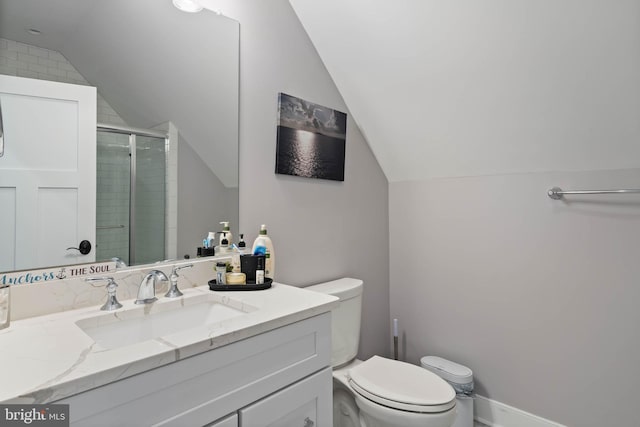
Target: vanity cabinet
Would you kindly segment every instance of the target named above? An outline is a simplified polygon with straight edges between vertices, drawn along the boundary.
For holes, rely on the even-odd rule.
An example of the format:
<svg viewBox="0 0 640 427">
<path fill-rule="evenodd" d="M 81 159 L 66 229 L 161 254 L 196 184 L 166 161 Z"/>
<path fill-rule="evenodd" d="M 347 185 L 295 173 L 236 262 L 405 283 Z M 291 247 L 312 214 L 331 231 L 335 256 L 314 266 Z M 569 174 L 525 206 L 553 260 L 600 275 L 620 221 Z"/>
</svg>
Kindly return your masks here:
<svg viewBox="0 0 640 427">
<path fill-rule="evenodd" d="M 175 349 L 176 354 L 180 360 L 55 402 L 70 404 L 71 426 L 167 426 L 263 427 L 267 426 L 292 427 L 324 427 L 332 425 L 332 378 L 330 365 L 331 345 L 331 316 L 328 312 L 189 357 L 180 356 L 180 352 L 188 354 L 189 348 Z"/>
</svg>

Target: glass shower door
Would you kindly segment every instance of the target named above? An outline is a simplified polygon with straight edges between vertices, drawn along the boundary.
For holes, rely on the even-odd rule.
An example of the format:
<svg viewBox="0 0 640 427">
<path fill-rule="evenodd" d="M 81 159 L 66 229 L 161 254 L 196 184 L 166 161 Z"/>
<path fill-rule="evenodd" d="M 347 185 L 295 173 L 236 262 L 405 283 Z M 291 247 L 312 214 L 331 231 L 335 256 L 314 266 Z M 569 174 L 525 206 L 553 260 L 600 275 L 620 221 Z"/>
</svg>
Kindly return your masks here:
<svg viewBox="0 0 640 427">
<path fill-rule="evenodd" d="M 164 138 L 133 133 L 124 133 L 121 129 L 97 130 L 97 196 L 96 205 L 97 211 L 96 260 L 107 260 L 117 257 L 129 265 L 152 263 L 166 258 L 165 241 L 166 219 L 166 184 L 167 140 Z"/>
<path fill-rule="evenodd" d="M 134 167 L 135 177 L 133 208 L 134 228 L 132 241 L 135 242 L 133 248 L 134 259 L 136 264 L 143 264 L 165 259 L 165 238 L 166 172 L 166 139 L 154 137 L 136 135 Z"/>
</svg>

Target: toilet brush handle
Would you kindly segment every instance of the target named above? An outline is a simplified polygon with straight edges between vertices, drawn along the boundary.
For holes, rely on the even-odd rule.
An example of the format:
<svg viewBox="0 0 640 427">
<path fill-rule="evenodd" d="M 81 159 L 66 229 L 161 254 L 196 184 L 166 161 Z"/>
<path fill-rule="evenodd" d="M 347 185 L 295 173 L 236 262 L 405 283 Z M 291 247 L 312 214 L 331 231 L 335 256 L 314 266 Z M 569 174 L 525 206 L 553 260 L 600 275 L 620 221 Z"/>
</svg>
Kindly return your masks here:
<svg viewBox="0 0 640 427">
<path fill-rule="evenodd" d="M 398 360 L 398 319 L 394 317 L 393 322 L 393 330 L 394 350 L 394 360 Z"/>
<path fill-rule="evenodd" d="M 398 360 L 398 336 L 394 336 L 394 360 Z"/>
</svg>

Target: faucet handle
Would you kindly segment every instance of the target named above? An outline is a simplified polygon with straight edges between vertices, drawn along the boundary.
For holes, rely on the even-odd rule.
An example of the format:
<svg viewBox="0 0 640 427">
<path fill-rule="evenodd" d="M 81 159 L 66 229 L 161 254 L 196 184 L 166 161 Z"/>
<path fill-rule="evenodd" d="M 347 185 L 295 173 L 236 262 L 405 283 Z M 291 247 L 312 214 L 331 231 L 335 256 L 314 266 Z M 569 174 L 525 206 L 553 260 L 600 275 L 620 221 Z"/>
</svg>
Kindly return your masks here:
<svg viewBox="0 0 640 427">
<path fill-rule="evenodd" d="M 87 282 L 93 282 L 110 281 L 108 282 L 114 281 L 114 278 L 113 277 L 109 277 L 105 276 L 103 277 L 88 277 L 84 279 Z"/>
<path fill-rule="evenodd" d="M 178 267 L 173 267 L 170 277 L 170 288 L 164 297 L 171 298 L 176 298 L 182 296 L 183 294 L 178 288 L 178 279 L 179 275 L 176 273 L 180 270 L 193 267 L 193 263 L 185 265 Z"/>
<path fill-rule="evenodd" d="M 120 308 L 123 306 L 118 301 L 116 297 L 116 290 L 118 286 L 113 277 L 89 277 L 84 279 L 87 282 L 98 282 L 107 281 L 106 289 L 108 294 L 107 300 L 100 310 L 107 311 L 112 311 Z"/>
<path fill-rule="evenodd" d="M 174 276 L 172 275 L 178 276 L 177 272 L 180 270 L 193 267 L 194 264 L 192 263 L 181 266 L 175 266 L 172 271 L 171 275 Z"/>
</svg>

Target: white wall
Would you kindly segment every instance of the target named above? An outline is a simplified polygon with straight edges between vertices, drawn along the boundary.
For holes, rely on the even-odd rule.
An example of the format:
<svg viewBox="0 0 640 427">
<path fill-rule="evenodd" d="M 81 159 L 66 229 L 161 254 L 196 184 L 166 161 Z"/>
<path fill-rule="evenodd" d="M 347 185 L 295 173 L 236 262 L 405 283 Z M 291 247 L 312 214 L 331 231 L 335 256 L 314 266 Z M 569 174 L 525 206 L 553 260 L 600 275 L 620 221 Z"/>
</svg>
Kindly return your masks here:
<svg viewBox="0 0 640 427">
<path fill-rule="evenodd" d="M 274 174 L 275 160 L 277 94 L 282 92 L 349 113 L 339 93 L 287 1 L 237 0 L 219 1 L 210 0 L 203 2 L 240 22 L 240 227 L 249 245 L 253 242 L 262 223 L 266 224 L 275 246 L 276 258 L 276 280 L 294 285 L 305 285 L 345 276 L 361 278 L 365 283 L 362 341 L 360 355 L 364 358 L 375 353 L 388 354 L 389 331 L 388 316 L 388 187 L 386 179 L 350 114 L 347 125 L 345 182 L 338 182 L 308 179 Z"/>
</svg>

